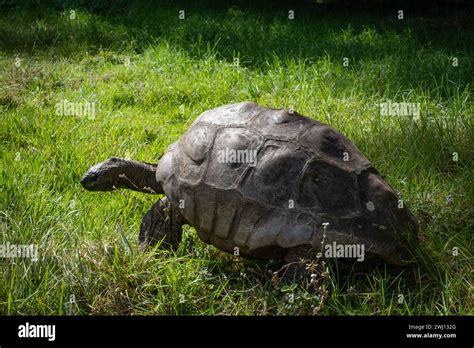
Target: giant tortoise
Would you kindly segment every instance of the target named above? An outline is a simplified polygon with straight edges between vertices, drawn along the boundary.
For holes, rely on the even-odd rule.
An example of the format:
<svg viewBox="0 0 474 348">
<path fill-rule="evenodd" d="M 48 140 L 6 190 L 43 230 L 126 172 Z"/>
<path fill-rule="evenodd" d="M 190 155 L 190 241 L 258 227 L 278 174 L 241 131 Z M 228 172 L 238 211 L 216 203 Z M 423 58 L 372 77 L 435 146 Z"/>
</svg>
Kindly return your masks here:
<svg viewBox="0 0 474 348">
<path fill-rule="evenodd" d="M 329 125 L 311 119 L 291 110 L 266 108 L 251 102 L 244 102 L 219 107 L 202 113 L 178 141 L 170 145 L 157 164 L 153 164 L 113 157 L 90 168 L 81 180 L 82 187 L 91 191 L 109 191 L 122 188 L 153 194 L 164 194 L 145 215 L 140 227 L 139 240 L 141 248 L 161 242 L 162 247 L 176 249 L 181 240 L 183 224 L 193 225 L 201 240 L 226 252 L 245 257 L 293 260 L 312 251 L 322 251 L 323 245 L 363 245 L 367 254 L 395 265 L 403 265 L 413 260 L 408 236 L 416 236 L 417 222 L 411 212 L 373 166 L 351 141 Z"/>
</svg>

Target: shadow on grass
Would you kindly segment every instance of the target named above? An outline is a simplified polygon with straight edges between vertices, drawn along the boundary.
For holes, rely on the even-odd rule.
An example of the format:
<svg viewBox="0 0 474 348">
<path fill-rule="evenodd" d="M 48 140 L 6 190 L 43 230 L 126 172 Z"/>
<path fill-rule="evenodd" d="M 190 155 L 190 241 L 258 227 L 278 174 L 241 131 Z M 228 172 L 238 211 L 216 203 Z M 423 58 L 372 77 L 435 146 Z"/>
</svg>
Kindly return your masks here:
<svg viewBox="0 0 474 348">
<path fill-rule="evenodd" d="M 295 61 L 310 64 L 323 58 L 340 67 L 347 57 L 349 64 L 348 70 L 375 77 L 381 89 L 393 93 L 415 87 L 437 94 L 443 79 L 454 82 L 461 90 L 472 82 L 474 35 L 469 12 L 464 9 L 441 9 L 429 6 L 420 11 L 409 6 L 409 2 L 401 2 L 405 8 L 403 21 L 397 18 L 397 6 L 375 6 L 323 5 L 305 1 L 266 1 L 256 4 L 251 1 L 224 1 L 216 2 L 198 1 L 188 4 L 184 1 L 161 1 L 155 4 L 146 1 L 116 2 L 113 6 L 101 1 L 95 5 L 83 5 L 83 1 L 38 1 L 40 5 L 6 11 L 2 16 L 0 49 L 11 54 L 34 54 L 46 51 L 53 56 L 70 57 L 103 49 L 121 52 L 127 51 L 142 52 L 152 45 L 165 41 L 196 59 L 202 59 L 211 54 L 232 63 L 238 57 L 240 66 L 264 70 L 276 60 L 285 63 Z M 454 89 L 446 88 L 441 91 L 443 97 L 451 97 Z M 453 57 L 462 62 L 455 70 L 452 66 Z M 76 12 L 71 18 L 73 8 Z"/>
</svg>

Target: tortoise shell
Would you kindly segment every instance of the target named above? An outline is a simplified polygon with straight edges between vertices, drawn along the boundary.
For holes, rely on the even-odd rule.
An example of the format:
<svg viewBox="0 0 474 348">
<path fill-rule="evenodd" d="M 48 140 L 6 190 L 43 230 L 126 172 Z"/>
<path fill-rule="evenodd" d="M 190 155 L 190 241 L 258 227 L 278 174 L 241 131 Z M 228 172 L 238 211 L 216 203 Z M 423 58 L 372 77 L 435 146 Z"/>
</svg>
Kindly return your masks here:
<svg viewBox="0 0 474 348">
<path fill-rule="evenodd" d="M 169 200 L 196 230 L 202 240 L 224 251 L 232 253 L 238 250 L 241 256 L 261 258 L 280 258 L 291 248 L 303 245 L 321 249 L 321 243 L 364 244 L 366 252 L 380 256 L 388 262 L 399 265 L 408 261 L 411 257 L 407 241 L 409 230 L 416 230 L 417 222 L 407 207 L 401 206 L 397 195 L 354 144 L 332 127 L 289 110 L 264 108 L 254 103 L 244 102 L 219 107 L 202 113 L 178 141 L 170 145 L 158 164 L 157 179 Z M 329 223 L 326 231 L 322 223 Z"/>
</svg>

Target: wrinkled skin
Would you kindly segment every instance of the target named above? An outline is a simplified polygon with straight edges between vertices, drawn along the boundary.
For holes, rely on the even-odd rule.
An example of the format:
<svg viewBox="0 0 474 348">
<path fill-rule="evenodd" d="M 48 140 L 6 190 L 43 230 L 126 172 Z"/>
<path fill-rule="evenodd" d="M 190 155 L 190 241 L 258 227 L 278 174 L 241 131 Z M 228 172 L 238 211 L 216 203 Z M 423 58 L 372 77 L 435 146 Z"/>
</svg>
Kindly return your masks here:
<svg viewBox="0 0 474 348">
<path fill-rule="evenodd" d="M 110 191 L 121 188 L 126 188 L 146 193 L 163 193 L 162 188 L 156 181 L 156 164 L 152 164 L 129 160 L 121 159 L 117 157 L 112 157 L 107 160 L 97 164 L 92 167 L 85 173 L 80 182 L 84 188 L 90 191 Z"/>
<path fill-rule="evenodd" d="M 180 215 L 166 198 L 157 201 L 144 216 L 140 227 L 139 238 L 139 246 L 142 251 L 149 247 L 161 242 L 160 247 L 166 249 L 176 250 L 181 242 L 182 236 L 182 226 L 185 222 Z"/>
</svg>

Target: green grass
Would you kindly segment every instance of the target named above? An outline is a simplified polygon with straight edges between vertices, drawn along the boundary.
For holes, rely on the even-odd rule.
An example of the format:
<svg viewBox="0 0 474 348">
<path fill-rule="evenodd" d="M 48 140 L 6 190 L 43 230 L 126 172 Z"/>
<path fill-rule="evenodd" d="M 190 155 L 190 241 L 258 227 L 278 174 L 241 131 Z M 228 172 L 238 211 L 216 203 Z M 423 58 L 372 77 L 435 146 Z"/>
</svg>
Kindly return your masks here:
<svg viewBox="0 0 474 348">
<path fill-rule="evenodd" d="M 451 9 L 416 13 L 407 7 L 404 20 L 397 20 L 395 8 L 363 9 L 321 5 L 307 5 L 272 2 L 255 6 L 249 1 L 183 4 L 169 1 L 153 6 L 143 3 L 118 2 L 114 7 L 77 7 L 69 0 L 64 5 L 0 9 L 0 128 L 1 150 L 0 243 L 39 245 L 39 260 L 19 259 L 0 259 L 0 314 L 227 314 L 420 315 L 473 314 L 474 148 L 472 85 L 474 74 L 474 34 L 468 20 L 472 13 Z M 420 222 L 417 267 L 404 269 L 383 265 L 372 271 L 343 276 L 334 271 L 322 282 L 330 297 L 322 306 L 317 295 L 297 286 L 274 287 L 268 273 L 280 267 L 280 263 L 237 259 L 201 242 L 192 228 L 186 227 L 183 241 L 176 254 L 162 251 L 139 253 L 136 241 L 141 218 L 157 197 L 128 191 L 95 194 L 84 191 L 78 181 L 88 167 L 113 155 L 151 162 L 156 161 L 170 143 L 178 139 L 201 112 L 220 105 L 249 99 L 270 107 L 292 107 L 299 112 L 332 125 L 350 138 L 366 155 L 408 204 Z M 95 118 L 56 115 L 54 105 L 64 99 L 75 102 L 94 101 L 99 105 Z M 421 103 L 421 118 L 380 116 L 379 104 L 386 100 Z M 295 9 L 295 20 L 288 20 L 288 9 Z M 178 19 L 180 9 L 185 10 L 185 20 Z M 343 67 L 343 57 L 349 58 L 349 67 Z M 76 19 L 70 19 L 70 10 L 76 10 Z M 457 57 L 459 65 L 453 68 L 452 58 Z M 453 151 L 460 159 L 453 162 Z M 400 293 L 405 299 L 398 303 Z"/>
</svg>

